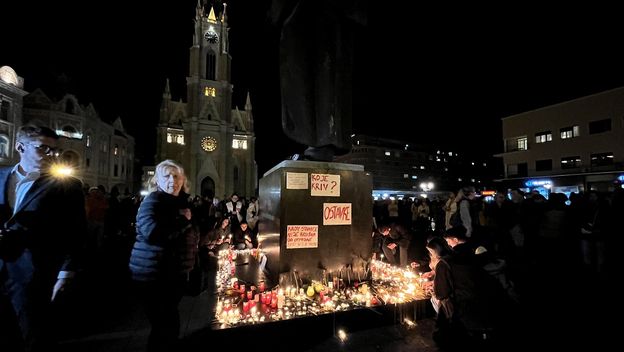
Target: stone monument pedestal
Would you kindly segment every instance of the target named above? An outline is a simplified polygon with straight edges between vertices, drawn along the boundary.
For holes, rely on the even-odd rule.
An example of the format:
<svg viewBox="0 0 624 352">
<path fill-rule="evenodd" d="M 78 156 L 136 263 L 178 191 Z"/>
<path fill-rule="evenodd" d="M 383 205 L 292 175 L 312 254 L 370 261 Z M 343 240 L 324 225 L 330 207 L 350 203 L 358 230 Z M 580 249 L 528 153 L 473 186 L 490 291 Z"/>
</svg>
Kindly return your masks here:
<svg viewBox="0 0 624 352">
<path fill-rule="evenodd" d="M 268 258 L 266 267 L 273 282 L 277 282 L 280 274 L 296 272 L 299 278 L 323 279 L 322 275 L 331 273 L 335 276 L 342 273 L 352 269 L 351 273 L 365 270 L 365 262 L 371 257 L 372 247 L 372 176 L 364 171 L 364 167 L 360 165 L 326 162 L 298 161 L 285 160 L 264 174 L 259 187 L 259 242 Z"/>
</svg>

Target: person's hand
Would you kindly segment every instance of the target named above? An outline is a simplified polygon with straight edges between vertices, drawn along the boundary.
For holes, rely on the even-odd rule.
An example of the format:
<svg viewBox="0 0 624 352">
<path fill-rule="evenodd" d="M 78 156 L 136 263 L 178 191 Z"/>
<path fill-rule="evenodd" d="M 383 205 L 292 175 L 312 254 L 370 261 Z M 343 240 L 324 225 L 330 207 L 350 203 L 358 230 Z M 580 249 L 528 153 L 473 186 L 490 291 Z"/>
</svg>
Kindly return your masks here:
<svg viewBox="0 0 624 352">
<path fill-rule="evenodd" d="M 432 277 L 436 274 L 435 273 L 434 271 L 428 271 L 430 272 L 426 272 L 421 275 L 422 278 L 426 279 L 430 280 L 428 279 L 434 278 Z"/>
<path fill-rule="evenodd" d="M 180 215 L 183 215 L 187 220 L 191 220 L 191 215 L 192 217 L 191 210 L 188 208 L 184 208 L 186 209 L 180 209 Z"/>
<path fill-rule="evenodd" d="M 396 248 L 397 246 L 397 244 L 395 243 L 391 243 L 387 245 L 387 249 L 388 248 L 392 250 Z"/>
<path fill-rule="evenodd" d="M 55 301 L 60 292 L 63 292 L 68 284 L 69 280 L 70 279 L 64 278 L 60 278 L 62 279 L 57 279 L 57 280 L 53 288 L 51 299 L 51 302 Z"/>
</svg>

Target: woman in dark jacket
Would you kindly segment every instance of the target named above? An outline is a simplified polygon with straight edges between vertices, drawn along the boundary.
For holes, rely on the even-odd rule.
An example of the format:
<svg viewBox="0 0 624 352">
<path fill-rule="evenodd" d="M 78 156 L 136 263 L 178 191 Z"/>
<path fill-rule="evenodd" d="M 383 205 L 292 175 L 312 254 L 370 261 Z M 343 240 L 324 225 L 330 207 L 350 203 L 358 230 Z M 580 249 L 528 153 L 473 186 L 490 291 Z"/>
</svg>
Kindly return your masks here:
<svg viewBox="0 0 624 352">
<path fill-rule="evenodd" d="M 151 181 L 152 191 L 143 201 L 138 211 L 136 224 L 137 232 L 136 240 L 131 255 L 129 265 L 133 280 L 137 283 L 141 297 L 145 304 L 147 316 L 152 326 L 148 341 L 147 351 L 165 351 L 174 350 L 179 333 L 180 323 L 178 309 L 178 305 L 183 295 L 189 273 L 194 264 L 197 251 L 198 235 L 191 222 L 191 213 L 186 192 L 186 179 L 183 168 L 173 160 L 165 160 L 156 166 L 155 175 Z"/>
</svg>

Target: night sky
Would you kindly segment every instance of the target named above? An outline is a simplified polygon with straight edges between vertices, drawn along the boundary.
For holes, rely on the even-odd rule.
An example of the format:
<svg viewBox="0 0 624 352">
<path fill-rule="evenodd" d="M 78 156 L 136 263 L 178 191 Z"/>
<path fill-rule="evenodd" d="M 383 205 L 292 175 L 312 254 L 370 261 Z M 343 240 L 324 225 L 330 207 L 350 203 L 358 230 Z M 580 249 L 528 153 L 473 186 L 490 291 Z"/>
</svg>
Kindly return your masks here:
<svg viewBox="0 0 624 352">
<path fill-rule="evenodd" d="M 404 11 L 392 7 L 376 8 L 370 7 L 368 26 L 359 28 L 356 46 L 354 132 L 400 139 L 413 143 L 433 143 L 490 154 L 502 151 L 499 118 L 624 85 L 624 57 L 619 22 L 607 15 L 610 11 L 595 13 L 581 9 L 575 14 L 529 9 L 490 9 L 486 12 L 427 8 Z M 4 42 L 0 48 L 0 65 L 10 65 L 26 80 L 26 90 L 31 91 L 40 86 L 51 97 L 66 92 L 76 94 L 83 105 L 92 102 L 104 120 L 111 121 L 120 115 L 126 128 L 137 140 L 137 155 L 146 163 L 153 162 L 155 130 L 165 78 L 169 76 L 174 99 L 185 99 L 185 80 L 188 70 L 188 49 L 191 44 L 196 0 L 170 1 L 163 6 L 142 2 L 110 0 L 99 2 L 49 2 L 12 1 L 2 5 L 0 27 Z M 278 34 L 267 19 L 268 2 L 232 0 L 228 4 L 234 92 L 234 102 L 242 108 L 247 90 L 251 91 L 255 119 L 259 175 L 290 155 L 303 152 L 304 147 L 288 140 L 281 131 L 277 54 Z"/>
</svg>

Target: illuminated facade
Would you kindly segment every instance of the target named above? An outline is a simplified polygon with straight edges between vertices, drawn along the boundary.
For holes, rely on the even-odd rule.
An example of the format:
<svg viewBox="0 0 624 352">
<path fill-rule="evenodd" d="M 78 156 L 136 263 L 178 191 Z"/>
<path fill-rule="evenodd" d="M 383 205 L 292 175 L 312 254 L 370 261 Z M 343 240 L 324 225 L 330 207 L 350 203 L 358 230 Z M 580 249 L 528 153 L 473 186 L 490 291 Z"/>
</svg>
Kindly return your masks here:
<svg viewBox="0 0 624 352">
<path fill-rule="evenodd" d="M 173 100 L 168 79 L 164 90 L 157 135 L 156 163 L 168 159 L 180 161 L 183 165 L 190 184 L 191 194 L 215 196 L 219 198 L 226 197 L 235 192 L 247 197 L 255 195 L 257 186 L 257 166 L 255 160 L 255 140 L 251 102 L 248 94 L 244 109 L 232 108 L 231 59 L 228 50 L 229 45 L 226 12 L 224 8 L 220 16 L 216 16 L 213 8 L 205 12 L 202 6 L 196 8 L 195 27 L 189 61 L 189 75 L 186 79 L 186 102 Z"/>
<path fill-rule="evenodd" d="M 622 87 L 550 106 L 503 118 L 503 137 L 505 144 L 505 152 L 496 156 L 502 157 L 505 167 L 505 178 L 501 181 L 511 186 L 532 189 L 542 187 L 558 192 L 566 193 L 584 190 L 612 191 L 617 187 L 621 187 L 624 180 L 624 96 L 624 87 Z"/>
<path fill-rule="evenodd" d="M 16 129 L 22 124 L 22 117 L 23 97 L 28 93 L 22 89 L 24 84 L 23 78 L 18 76 L 16 72 L 9 66 L 4 66 L 0 68 L 0 165 L 4 166 L 13 165 L 18 161 L 19 157 L 15 149 L 15 137 Z"/>
<path fill-rule="evenodd" d="M 80 105 L 75 95 L 67 94 L 58 101 L 53 101 L 41 89 L 37 89 L 24 97 L 23 122 L 47 126 L 56 131 L 60 135 L 59 146 L 61 150 L 59 157 L 63 162 L 70 165 L 76 170 L 75 175 L 89 186 L 104 185 L 109 192 L 114 185 L 122 193 L 127 187 L 130 192 L 138 191 L 134 185 L 134 149 L 135 145 L 134 138 L 125 132 L 120 117 L 111 124 L 102 121 L 92 104 L 86 106 Z"/>
</svg>

